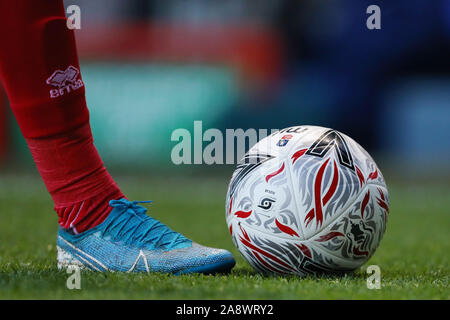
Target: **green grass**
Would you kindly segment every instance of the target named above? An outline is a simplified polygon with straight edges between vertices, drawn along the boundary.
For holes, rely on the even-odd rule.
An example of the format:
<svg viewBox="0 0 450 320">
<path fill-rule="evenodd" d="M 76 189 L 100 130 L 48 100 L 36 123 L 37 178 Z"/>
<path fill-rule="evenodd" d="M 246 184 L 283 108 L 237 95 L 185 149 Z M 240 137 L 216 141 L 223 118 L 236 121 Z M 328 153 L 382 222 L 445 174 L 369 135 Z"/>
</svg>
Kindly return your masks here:
<svg viewBox="0 0 450 320">
<path fill-rule="evenodd" d="M 230 275 L 209 276 L 199 275 L 173 276 L 158 274 L 123 274 L 82 272 L 81 290 L 70 290 L 65 287 L 68 274 L 56 268 L 56 256 L 55 239 L 57 224 L 56 214 L 52 210 L 52 202 L 39 178 L 35 176 L 10 176 L 0 175 L 0 299 L 331 299 L 450 299 L 449 285 L 450 219 L 450 186 L 428 185 L 423 187 L 390 184 L 391 212 L 386 234 L 376 253 L 369 262 L 354 274 L 341 277 L 301 278 L 293 277 L 264 277 L 253 271 L 233 246 L 225 224 L 224 211 L 224 200 L 228 178 L 187 177 L 183 178 L 116 178 L 129 198 L 140 200 L 151 199 L 155 201 L 150 210 L 152 215 L 189 237 L 202 244 L 230 249 L 237 259 L 237 264 Z M 368 290 L 366 284 L 366 267 L 371 264 L 380 265 L 382 289 L 378 290 Z"/>
</svg>

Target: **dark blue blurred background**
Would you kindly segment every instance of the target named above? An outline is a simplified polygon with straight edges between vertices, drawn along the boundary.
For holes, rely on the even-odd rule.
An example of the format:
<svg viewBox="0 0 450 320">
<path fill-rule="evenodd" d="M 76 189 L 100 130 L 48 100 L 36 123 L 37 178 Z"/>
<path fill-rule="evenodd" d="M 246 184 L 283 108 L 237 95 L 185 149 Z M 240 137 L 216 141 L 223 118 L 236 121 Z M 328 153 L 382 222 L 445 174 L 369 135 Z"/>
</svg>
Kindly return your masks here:
<svg viewBox="0 0 450 320">
<path fill-rule="evenodd" d="M 281 128 L 293 125 L 308 124 L 333 127 L 351 136 L 372 153 L 389 160 L 389 164 L 406 172 L 449 173 L 450 152 L 450 0 L 425 1 L 300 0 L 193 0 L 187 1 L 111 0 L 66 0 L 65 5 L 75 4 L 81 7 L 82 27 L 76 34 L 96 142 L 106 163 L 127 165 L 141 162 L 158 166 L 170 165 L 171 131 L 181 127 L 192 130 L 193 120 L 203 120 L 205 128 Z M 28 154 L 14 121 L 5 106 L 2 110 L 3 122 L 0 138 L 3 158 L 27 158 Z M 368 5 L 378 5 L 381 10 L 381 30 L 369 30 L 366 26 Z M 113 131 L 119 122 L 121 127 Z"/>
</svg>

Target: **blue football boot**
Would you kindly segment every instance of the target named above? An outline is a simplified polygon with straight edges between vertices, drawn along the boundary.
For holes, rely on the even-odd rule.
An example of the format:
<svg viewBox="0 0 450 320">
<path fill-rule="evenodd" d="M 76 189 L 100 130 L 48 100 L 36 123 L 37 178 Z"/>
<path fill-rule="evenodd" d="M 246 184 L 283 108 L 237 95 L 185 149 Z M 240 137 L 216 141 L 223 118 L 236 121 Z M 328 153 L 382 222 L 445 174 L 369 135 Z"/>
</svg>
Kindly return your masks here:
<svg viewBox="0 0 450 320">
<path fill-rule="evenodd" d="M 213 273 L 230 271 L 235 264 L 235 260 L 230 252 L 222 249 L 216 249 L 202 246 L 186 238 L 179 233 L 175 232 L 160 222 L 146 214 L 146 209 L 139 205 L 137 201 L 131 202 L 125 199 L 110 201 L 110 205 L 114 208 L 104 222 L 93 228 L 75 235 L 62 228 L 59 229 L 57 238 L 58 268 L 64 268 L 75 266 L 100 271 L 129 272 L 159 272 L 177 274 L 200 273 Z"/>
</svg>

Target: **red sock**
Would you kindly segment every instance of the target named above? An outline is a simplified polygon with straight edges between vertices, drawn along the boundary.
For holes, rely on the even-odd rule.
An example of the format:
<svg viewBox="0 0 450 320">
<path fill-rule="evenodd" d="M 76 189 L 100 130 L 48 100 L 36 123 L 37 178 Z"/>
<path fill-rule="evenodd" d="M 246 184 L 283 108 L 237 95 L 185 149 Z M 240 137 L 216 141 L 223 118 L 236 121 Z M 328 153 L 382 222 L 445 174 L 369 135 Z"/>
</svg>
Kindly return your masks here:
<svg viewBox="0 0 450 320">
<path fill-rule="evenodd" d="M 85 103 L 84 85 L 81 78 L 73 31 L 67 28 L 63 1 L 42 1 L 37 6 L 33 0 L 15 0 L 13 1 L 0 1 L 0 76 L 9 98 L 12 109 L 30 149 L 43 180 L 54 201 L 60 225 L 65 228 L 72 228 L 76 232 L 82 232 L 102 222 L 112 209 L 108 205 L 109 200 L 124 197 L 121 192 L 106 170 L 93 143 L 92 135 L 89 124 L 89 113 Z"/>
<path fill-rule="evenodd" d="M 40 173 L 55 204 L 55 209 L 59 217 L 59 224 L 64 228 L 72 228 L 74 232 L 79 233 L 91 228 L 104 221 L 112 208 L 108 204 L 109 200 L 123 198 L 123 195 L 105 168 L 93 143 L 93 139 L 90 127 L 88 123 L 81 127 L 61 134 L 45 138 L 26 138 L 29 147 Z"/>
</svg>

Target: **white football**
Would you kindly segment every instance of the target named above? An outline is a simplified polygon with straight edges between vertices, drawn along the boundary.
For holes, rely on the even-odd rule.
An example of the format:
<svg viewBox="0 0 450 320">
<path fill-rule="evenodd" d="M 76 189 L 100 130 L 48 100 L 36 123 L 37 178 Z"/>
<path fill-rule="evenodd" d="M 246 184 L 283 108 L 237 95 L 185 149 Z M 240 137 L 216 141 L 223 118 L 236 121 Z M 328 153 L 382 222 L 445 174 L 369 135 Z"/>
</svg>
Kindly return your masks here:
<svg viewBox="0 0 450 320">
<path fill-rule="evenodd" d="M 303 276 L 308 274 L 349 272 L 359 268 L 372 256 L 379 244 L 385 231 L 389 212 L 389 200 L 387 188 L 383 176 L 372 158 L 361 146 L 348 136 L 332 129 L 313 126 L 298 126 L 281 130 L 263 139 L 251 148 L 238 165 L 229 184 L 226 201 L 226 221 L 234 243 L 245 259 L 257 270 L 264 273 L 296 274 Z"/>
</svg>

